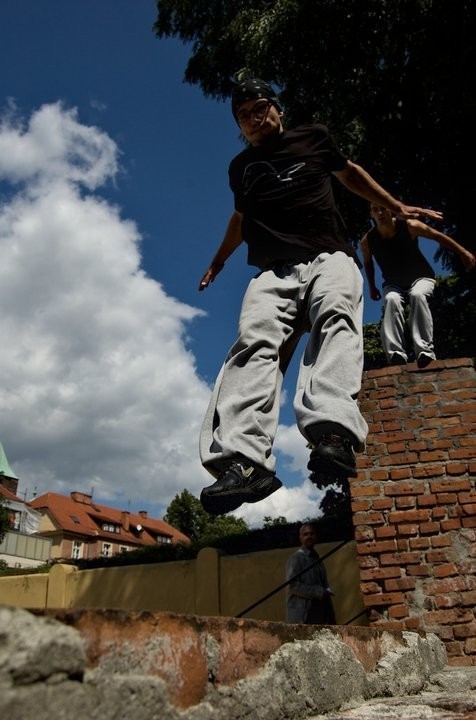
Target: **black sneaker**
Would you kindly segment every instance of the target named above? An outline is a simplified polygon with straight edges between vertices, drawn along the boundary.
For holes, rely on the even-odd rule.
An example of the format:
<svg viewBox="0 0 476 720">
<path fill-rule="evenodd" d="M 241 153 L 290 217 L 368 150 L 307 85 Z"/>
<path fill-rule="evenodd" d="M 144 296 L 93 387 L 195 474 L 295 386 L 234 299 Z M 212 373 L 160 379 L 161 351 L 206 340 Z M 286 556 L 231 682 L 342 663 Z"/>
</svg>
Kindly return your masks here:
<svg viewBox="0 0 476 720">
<path fill-rule="evenodd" d="M 417 365 L 419 368 L 423 368 L 430 364 L 435 358 L 433 355 L 427 352 L 421 352 L 418 356 L 417 361 Z"/>
<path fill-rule="evenodd" d="M 220 473 L 215 483 L 203 489 L 201 493 L 200 500 L 203 507 L 207 512 L 213 515 L 225 514 L 236 509 L 245 502 L 254 503 L 262 500 L 280 488 L 282 484 L 275 474 L 253 464 L 245 458 L 235 458 L 228 463 Z"/>
<path fill-rule="evenodd" d="M 337 480 L 352 477 L 357 477 L 356 464 L 355 456 L 350 438 L 342 436 L 341 434 L 329 432 L 321 435 L 311 451 L 310 459 L 307 467 L 311 473 L 311 482 L 313 474 L 325 476 L 329 478 L 333 477 Z"/>
<path fill-rule="evenodd" d="M 397 352 L 396 352 L 391 355 L 391 356 L 389 360 L 389 365 L 394 366 L 404 365 L 407 364 L 407 358 L 401 354 Z"/>
</svg>

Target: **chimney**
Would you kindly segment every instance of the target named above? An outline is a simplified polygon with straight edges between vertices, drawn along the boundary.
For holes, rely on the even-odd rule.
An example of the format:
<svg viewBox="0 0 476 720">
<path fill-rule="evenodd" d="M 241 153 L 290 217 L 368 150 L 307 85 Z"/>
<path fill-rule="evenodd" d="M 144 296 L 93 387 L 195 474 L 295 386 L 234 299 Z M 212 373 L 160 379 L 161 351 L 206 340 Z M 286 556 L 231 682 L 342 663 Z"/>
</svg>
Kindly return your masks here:
<svg viewBox="0 0 476 720">
<path fill-rule="evenodd" d="M 143 510 L 141 510 L 137 513 L 143 518 L 146 519 L 148 515 L 147 511 Z"/>
<path fill-rule="evenodd" d="M 121 520 L 123 529 L 127 532 L 129 531 L 130 523 L 130 513 L 127 511 L 122 511 L 121 514 Z"/>
<path fill-rule="evenodd" d="M 69 494 L 73 501 L 84 504 L 88 505 L 92 505 L 92 495 L 77 491 L 73 491 Z"/>
<path fill-rule="evenodd" d="M 0 485 L 8 490 L 15 495 L 17 495 L 18 482 L 20 481 L 16 478 L 9 477 L 5 475 L 0 470 Z"/>
</svg>

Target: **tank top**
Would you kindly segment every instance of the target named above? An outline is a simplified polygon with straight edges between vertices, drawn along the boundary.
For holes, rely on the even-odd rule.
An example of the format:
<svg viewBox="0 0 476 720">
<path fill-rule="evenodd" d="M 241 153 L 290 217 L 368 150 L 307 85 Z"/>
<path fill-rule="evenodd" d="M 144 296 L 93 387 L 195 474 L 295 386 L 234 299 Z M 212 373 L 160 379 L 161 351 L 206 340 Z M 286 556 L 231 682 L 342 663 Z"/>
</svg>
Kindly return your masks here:
<svg viewBox="0 0 476 720">
<path fill-rule="evenodd" d="M 381 270 L 383 278 L 383 285 L 395 285 L 407 290 L 417 280 L 421 278 L 435 278 L 435 272 L 420 250 L 418 244 L 418 239 L 411 236 L 406 221 L 396 220 L 394 237 L 388 238 L 382 238 L 378 231 L 377 227 L 372 228 L 368 234 L 369 248 Z"/>
</svg>

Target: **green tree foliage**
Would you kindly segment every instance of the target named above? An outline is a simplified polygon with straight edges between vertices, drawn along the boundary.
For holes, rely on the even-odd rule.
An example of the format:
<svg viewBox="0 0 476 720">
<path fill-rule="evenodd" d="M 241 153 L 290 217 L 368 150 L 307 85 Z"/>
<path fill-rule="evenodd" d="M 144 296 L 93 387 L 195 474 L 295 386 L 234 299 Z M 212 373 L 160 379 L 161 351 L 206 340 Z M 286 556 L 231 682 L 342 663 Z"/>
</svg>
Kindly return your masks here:
<svg viewBox="0 0 476 720">
<path fill-rule="evenodd" d="M 380 322 L 378 323 L 371 323 L 364 325 L 363 331 L 364 339 L 364 370 L 368 370 L 383 367 L 386 365 L 386 359 L 380 338 Z"/>
<path fill-rule="evenodd" d="M 279 516 L 273 519 L 271 516 L 264 516 L 263 521 L 263 528 L 268 528 L 283 525 L 287 525 L 288 523 L 287 519 L 283 516 Z"/>
<path fill-rule="evenodd" d="M 476 95 L 473 89 L 476 66 L 475 31 L 476 3 L 470 0 L 453 3 L 443 0 L 263 0 L 157 0 L 158 14 L 154 29 L 158 37 L 174 36 L 191 43 L 191 54 L 185 72 L 186 81 L 199 85 L 206 95 L 224 99 L 231 93 L 232 79 L 241 68 L 278 85 L 289 123 L 317 120 L 328 125 L 350 157 L 368 169 L 381 183 L 408 202 L 445 210 L 445 229 L 464 245 L 475 248 L 472 207 L 476 184 L 472 173 L 463 171 L 469 162 L 467 152 L 474 145 L 470 127 L 475 116 Z M 342 204 L 353 240 L 357 242 L 366 223 L 367 207 L 346 192 Z M 458 262 L 453 255 L 447 255 L 444 261 L 458 272 Z"/>
<path fill-rule="evenodd" d="M 230 535 L 247 533 L 249 529 L 245 521 L 232 515 L 226 515 L 212 516 L 204 510 L 199 500 L 185 488 L 181 493 L 176 495 L 168 507 L 164 516 L 164 520 L 188 536 L 193 543 L 203 544 Z"/>
</svg>

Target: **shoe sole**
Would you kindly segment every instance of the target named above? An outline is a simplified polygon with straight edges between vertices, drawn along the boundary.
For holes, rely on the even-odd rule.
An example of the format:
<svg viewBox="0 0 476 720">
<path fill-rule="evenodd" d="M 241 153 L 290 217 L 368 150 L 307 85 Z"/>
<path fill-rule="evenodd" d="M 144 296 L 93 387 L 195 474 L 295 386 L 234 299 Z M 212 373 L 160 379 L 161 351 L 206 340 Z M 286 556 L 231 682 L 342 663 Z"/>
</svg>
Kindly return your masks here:
<svg viewBox="0 0 476 720">
<path fill-rule="evenodd" d="M 282 482 L 275 476 L 270 476 L 256 481 L 252 486 L 234 491 L 228 491 L 224 493 L 217 493 L 211 494 L 207 493 L 207 488 L 203 489 L 200 497 L 200 501 L 205 511 L 212 515 L 219 515 L 228 513 L 233 511 L 240 507 L 243 503 L 255 503 L 264 499 L 282 487 Z"/>
<path fill-rule="evenodd" d="M 340 478 L 357 477 L 358 475 L 356 468 L 347 465 L 339 461 L 334 458 L 316 455 L 315 457 L 311 459 L 307 466 L 310 471 L 313 472 L 324 475 L 333 475 Z"/>
</svg>

